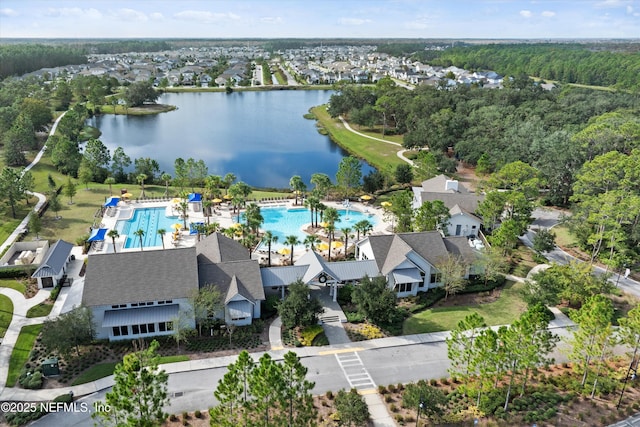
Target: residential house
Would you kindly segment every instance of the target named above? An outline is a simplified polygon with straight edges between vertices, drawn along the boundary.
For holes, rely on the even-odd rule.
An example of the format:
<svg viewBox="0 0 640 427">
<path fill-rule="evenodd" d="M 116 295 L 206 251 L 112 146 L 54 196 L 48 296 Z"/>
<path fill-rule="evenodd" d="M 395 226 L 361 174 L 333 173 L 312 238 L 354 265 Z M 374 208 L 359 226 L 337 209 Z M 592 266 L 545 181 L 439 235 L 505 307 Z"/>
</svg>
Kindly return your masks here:
<svg viewBox="0 0 640 427">
<path fill-rule="evenodd" d="M 368 236 L 356 244 L 359 260 L 374 260 L 381 275 L 387 278 L 388 286 L 394 290 L 398 297 L 414 296 L 419 292 L 423 292 L 429 289 L 441 286 L 439 273 L 437 267 L 440 261 L 450 254 L 457 256 L 467 267 L 465 279 L 475 271 L 473 266 L 476 261 L 476 252 L 470 248 L 465 237 L 444 237 L 437 231 L 416 233 L 401 233 L 393 235 L 376 235 Z"/>
<path fill-rule="evenodd" d="M 413 207 L 418 208 L 426 201 L 430 201 L 441 200 L 449 210 L 450 219 L 444 232 L 448 235 L 453 236 L 477 236 L 483 221 L 474 214 L 480 202 L 484 201 L 484 197 L 468 190 L 464 185 L 441 174 L 433 178 L 422 182 L 421 186 L 412 188 L 414 194 Z"/>
</svg>

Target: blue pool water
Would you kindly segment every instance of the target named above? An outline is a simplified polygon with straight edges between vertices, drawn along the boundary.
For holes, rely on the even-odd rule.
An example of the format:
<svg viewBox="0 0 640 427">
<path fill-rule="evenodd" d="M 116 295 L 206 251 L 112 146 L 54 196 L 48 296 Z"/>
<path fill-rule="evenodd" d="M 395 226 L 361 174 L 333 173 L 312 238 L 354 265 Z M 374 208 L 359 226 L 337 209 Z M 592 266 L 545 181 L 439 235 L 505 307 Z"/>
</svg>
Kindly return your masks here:
<svg viewBox="0 0 640 427">
<path fill-rule="evenodd" d="M 302 226 L 311 223 L 311 215 L 309 209 L 305 208 L 298 208 L 290 209 L 283 207 L 276 207 L 274 208 L 261 208 L 261 213 L 264 219 L 261 229 L 265 231 L 271 231 L 273 235 L 278 236 L 278 242 L 272 245 L 272 250 L 283 247 L 286 237 L 290 235 L 296 235 L 301 242 L 308 235 L 301 230 Z M 377 218 L 368 214 L 350 209 L 347 216 L 347 209 L 339 209 L 340 221 L 335 224 L 337 232 L 342 228 L 349 227 L 353 228 L 356 223 L 364 219 L 368 220 L 375 226 L 377 223 Z M 320 215 L 317 220 L 320 221 Z"/>
<path fill-rule="evenodd" d="M 157 234 L 157 229 L 165 229 L 168 235 L 173 232 L 172 224 L 183 222 L 176 217 L 166 217 L 166 207 L 160 207 L 158 208 L 147 208 L 135 209 L 131 219 L 124 221 L 117 221 L 116 228 L 119 234 L 128 236 L 123 247 L 127 249 L 140 247 L 140 239 L 133 234 L 139 229 L 144 230 L 145 234 L 143 237 L 143 248 L 158 246 L 162 246 L 161 236 Z"/>
</svg>

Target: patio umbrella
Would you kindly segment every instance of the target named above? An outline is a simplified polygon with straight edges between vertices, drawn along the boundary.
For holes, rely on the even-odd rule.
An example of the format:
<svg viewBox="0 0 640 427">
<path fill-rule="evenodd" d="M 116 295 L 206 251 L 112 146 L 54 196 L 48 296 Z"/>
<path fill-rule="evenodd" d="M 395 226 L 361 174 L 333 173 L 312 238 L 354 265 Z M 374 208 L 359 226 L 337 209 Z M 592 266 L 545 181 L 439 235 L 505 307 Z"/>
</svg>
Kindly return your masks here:
<svg viewBox="0 0 640 427">
<path fill-rule="evenodd" d="M 179 223 L 175 223 L 171 225 L 171 229 L 172 228 L 175 230 L 179 230 L 183 228 L 183 225 Z"/>
<path fill-rule="evenodd" d="M 319 223 L 320 227 L 325 227 L 329 224 L 326 222 L 323 222 Z"/>
<path fill-rule="evenodd" d="M 387 201 L 386 201 L 379 203 L 384 207 L 388 207 L 392 206 L 392 203 Z"/>
<path fill-rule="evenodd" d="M 318 250 L 324 251 L 329 249 L 329 247 L 328 243 L 322 242 L 317 247 Z"/>
<path fill-rule="evenodd" d="M 231 195 L 227 194 L 222 197 L 227 200 L 231 200 L 233 197 Z"/>
<path fill-rule="evenodd" d="M 289 255 L 291 252 L 292 251 L 288 248 L 284 247 L 278 250 L 278 252 L 279 254 L 284 255 Z"/>
<path fill-rule="evenodd" d="M 215 198 L 211 201 L 214 203 L 221 203 L 222 201 L 222 199 L 216 198 Z"/>
<path fill-rule="evenodd" d="M 130 198 L 134 195 L 128 192 L 121 195 L 124 198 Z"/>
<path fill-rule="evenodd" d="M 174 198 L 173 200 L 172 198 L 172 203 L 176 204 L 181 202 L 182 200 L 178 198 Z"/>
<path fill-rule="evenodd" d="M 332 249 L 335 249 L 343 247 L 345 245 L 341 242 L 337 241 L 333 241 L 331 245 Z"/>
<path fill-rule="evenodd" d="M 361 198 L 359 199 L 363 200 L 368 201 L 372 199 L 372 196 L 366 194 L 359 197 Z"/>
</svg>

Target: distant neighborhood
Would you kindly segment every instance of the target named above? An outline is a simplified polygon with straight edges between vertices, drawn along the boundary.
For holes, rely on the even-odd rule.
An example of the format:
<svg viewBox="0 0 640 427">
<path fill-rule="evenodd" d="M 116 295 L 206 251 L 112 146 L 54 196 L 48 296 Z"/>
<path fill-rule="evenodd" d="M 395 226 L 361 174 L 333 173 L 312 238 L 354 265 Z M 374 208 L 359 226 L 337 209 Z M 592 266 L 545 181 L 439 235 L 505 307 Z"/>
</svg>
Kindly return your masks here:
<svg viewBox="0 0 640 427">
<path fill-rule="evenodd" d="M 261 46 L 183 48 L 176 50 L 148 53 L 89 54 L 89 64 L 73 65 L 43 69 L 30 74 L 52 78 L 64 75 L 70 78 L 77 75 L 88 75 L 113 77 L 123 84 L 153 80 L 155 86 L 168 87 L 193 87 L 258 86 L 267 84 L 296 85 L 332 84 L 343 81 L 357 83 L 374 83 L 386 76 L 411 85 L 442 85 L 446 87 L 458 85 L 477 85 L 484 88 L 500 88 L 504 77 L 493 71 L 469 71 L 454 66 L 446 67 L 433 66 L 403 57 L 395 57 L 378 51 L 375 45 L 358 46 L 321 46 L 282 50 L 271 53 Z M 263 73 L 263 64 L 268 64 L 270 73 Z M 270 74 L 272 82 L 265 82 L 263 77 Z M 287 79 L 277 78 L 279 71 Z"/>
</svg>

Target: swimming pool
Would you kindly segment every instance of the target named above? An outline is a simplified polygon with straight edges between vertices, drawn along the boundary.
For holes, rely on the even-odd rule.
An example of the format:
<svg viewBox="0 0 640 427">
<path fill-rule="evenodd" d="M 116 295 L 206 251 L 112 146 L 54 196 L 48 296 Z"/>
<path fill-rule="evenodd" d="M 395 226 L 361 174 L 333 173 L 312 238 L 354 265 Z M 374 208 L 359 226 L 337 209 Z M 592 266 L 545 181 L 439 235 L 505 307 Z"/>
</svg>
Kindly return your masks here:
<svg viewBox="0 0 640 427">
<path fill-rule="evenodd" d="M 301 242 L 308 235 L 301 230 L 302 226 L 311 223 L 311 214 L 308 208 L 299 208 L 289 209 L 285 207 L 268 208 L 261 208 L 261 213 L 264 219 L 261 229 L 266 231 L 270 231 L 273 235 L 278 237 L 278 242 L 272 245 L 272 250 L 287 246 L 283 243 L 288 235 L 296 235 Z M 378 221 L 376 216 L 350 209 L 339 209 L 340 221 L 335 223 L 336 231 L 346 227 L 352 227 L 358 222 L 364 219 L 370 221 L 372 225 L 376 225 Z"/>
<path fill-rule="evenodd" d="M 116 229 L 120 235 L 127 236 L 124 246 L 127 249 L 140 247 L 140 239 L 133 234 L 139 229 L 143 229 L 145 233 L 143 237 L 143 248 L 158 246 L 162 246 L 161 236 L 157 232 L 158 229 L 165 229 L 168 235 L 174 230 L 170 227 L 175 223 L 183 223 L 176 217 L 166 217 L 166 207 L 160 207 L 156 208 L 135 208 L 131 219 L 124 221 L 118 221 L 116 225 Z"/>
</svg>

